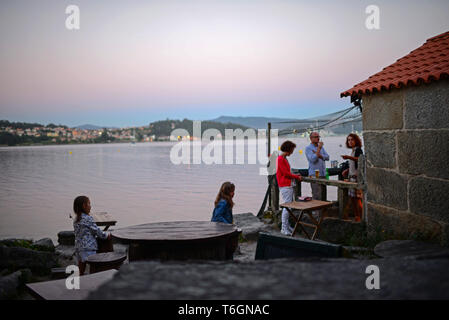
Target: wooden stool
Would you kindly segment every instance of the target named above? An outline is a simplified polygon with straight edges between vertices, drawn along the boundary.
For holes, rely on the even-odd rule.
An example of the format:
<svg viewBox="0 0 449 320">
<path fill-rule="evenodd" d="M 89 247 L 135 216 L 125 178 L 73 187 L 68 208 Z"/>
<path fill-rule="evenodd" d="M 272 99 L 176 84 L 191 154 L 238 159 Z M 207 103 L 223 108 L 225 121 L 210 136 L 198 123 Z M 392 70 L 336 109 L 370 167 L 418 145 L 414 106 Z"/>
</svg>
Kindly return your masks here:
<svg viewBox="0 0 449 320">
<path fill-rule="evenodd" d="M 127 258 L 125 254 L 114 252 L 108 252 L 106 253 L 99 253 L 92 255 L 88 257 L 87 261 L 86 261 L 90 268 L 90 274 L 108 270 L 113 269 L 119 269 L 123 262 Z"/>
</svg>

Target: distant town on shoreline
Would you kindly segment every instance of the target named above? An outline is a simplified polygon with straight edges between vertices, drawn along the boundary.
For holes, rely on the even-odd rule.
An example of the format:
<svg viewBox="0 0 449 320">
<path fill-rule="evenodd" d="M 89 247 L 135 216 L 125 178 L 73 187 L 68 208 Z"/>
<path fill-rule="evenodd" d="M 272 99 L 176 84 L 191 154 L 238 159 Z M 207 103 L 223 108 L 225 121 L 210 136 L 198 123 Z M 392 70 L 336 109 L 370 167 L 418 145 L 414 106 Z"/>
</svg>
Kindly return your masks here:
<svg viewBox="0 0 449 320">
<path fill-rule="evenodd" d="M 60 144 L 103 143 L 140 142 L 171 141 L 178 141 L 181 137 L 171 135 L 174 129 L 184 129 L 192 134 L 193 120 L 186 119 L 180 120 L 173 120 L 167 119 L 165 120 L 153 122 L 148 125 L 144 126 L 117 128 L 103 127 L 92 125 L 83 125 L 75 127 L 70 127 L 60 124 L 57 125 L 52 123 L 45 125 L 37 123 L 15 122 L 11 122 L 7 120 L 0 120 L 0 145 L 9 146 L 43 145 Z M 208 129 L 217 129 L 223 137 L 225 134 L 225 129 L 237 129 L 246 130 L 250 128 L 257 129 L 257 128 L 264 129 L 267 123 L 273 121 L 274 123 L 282 121 L 287 119 L 258 117 L 227 117 L 224 116 L 208 121 L 201 121 L 201 134 Z M 357 124 L 352 126 L 344 125 L 325 131 L 329 135 L 337 135 L 346 134 L 355 130 L 361 132 L 361 125 Z M 275 124 L 272 129 L 282 129 L 289 128 L 287 124 Z M 313 122 L 311 122 L 309 127 L 313 128 Z"/>
</svg>

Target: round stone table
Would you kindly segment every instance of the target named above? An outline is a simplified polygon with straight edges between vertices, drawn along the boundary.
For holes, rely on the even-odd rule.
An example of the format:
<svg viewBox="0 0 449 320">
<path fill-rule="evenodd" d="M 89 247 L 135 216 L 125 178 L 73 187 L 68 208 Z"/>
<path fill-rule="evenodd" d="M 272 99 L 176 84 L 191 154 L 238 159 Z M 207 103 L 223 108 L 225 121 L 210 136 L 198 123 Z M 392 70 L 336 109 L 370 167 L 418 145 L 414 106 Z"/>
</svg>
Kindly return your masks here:
<svg viewBox="0 0 449 320">
<path fill-rule="evenodd" d="M 177 221 L 173 222 L 150 223 L 118 229 L 112 232 L 112 237 L 118 242 L 129 245 L 129 261 L 146 260 L 225 260 L 232 259 L 234 251 L 237 247 L 240 230 L 234 225 L 217 222 L 193 221 Z"/>
</svg>

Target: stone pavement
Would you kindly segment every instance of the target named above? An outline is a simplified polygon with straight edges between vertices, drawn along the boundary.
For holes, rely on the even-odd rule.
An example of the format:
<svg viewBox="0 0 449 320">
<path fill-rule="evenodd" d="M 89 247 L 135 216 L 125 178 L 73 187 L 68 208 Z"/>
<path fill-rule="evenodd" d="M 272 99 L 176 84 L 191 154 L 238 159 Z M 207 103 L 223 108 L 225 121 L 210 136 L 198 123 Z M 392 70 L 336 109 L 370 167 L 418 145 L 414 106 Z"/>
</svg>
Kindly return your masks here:
<svg viewBox="0 0 449 320">
<path fill-rule="evenodd" d="M 303 260 L 285 259 L 245 262 L 169 262 L 161 263 L 156 261 L 140 262 L 124 265 L 111 281 L 103 285 L 90 295 L 88 299 L 231 299 L 395 299 L 449 299 L 449 259 L 418 260 L 403 258 L 391 258 L 387 259 L 364 260 L 342 259 L 321 259 Z M 377 265 L 380 271 L 380 289 L 368 290 L 365 285 L 368 275 L 365 268 L 370 265 Z"/>
</svg>

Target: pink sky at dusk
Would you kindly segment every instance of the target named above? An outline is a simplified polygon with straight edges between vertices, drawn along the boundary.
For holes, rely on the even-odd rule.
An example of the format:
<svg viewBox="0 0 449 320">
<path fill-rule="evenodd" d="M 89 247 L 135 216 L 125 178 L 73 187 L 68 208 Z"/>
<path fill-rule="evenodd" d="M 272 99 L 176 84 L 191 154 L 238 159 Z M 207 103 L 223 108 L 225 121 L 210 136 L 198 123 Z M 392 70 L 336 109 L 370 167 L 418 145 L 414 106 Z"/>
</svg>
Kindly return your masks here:
<svg viewBox="0 0 449 320">
<path fill-rule="evenodd" d="M 1 1 L 0 8 L 0 31 L 2 39 L 0 46 L 0 120 L 55 122 L 74 125 L 88 122 L 101 125 L 139 125 L 168 117 L 206 119 L 222 115 L 249 116 L 306 117 L 335 111 L 349 105 L 349 99 L 340 99 L 339 94 L 421 45 L 428 38 L 449 30 L 449 2 L 445 1 L 313 1 L 272 1 L 254 0 L 170 1 L 26 1 Z M 65 7 L 71 4 L 79 5 L 81 30 L 72 31 L 65 29 Z M 365 26 L 365 7 L 374 3 L 380 7 L 380 30 L 368 30 Z"/>
</svg>

